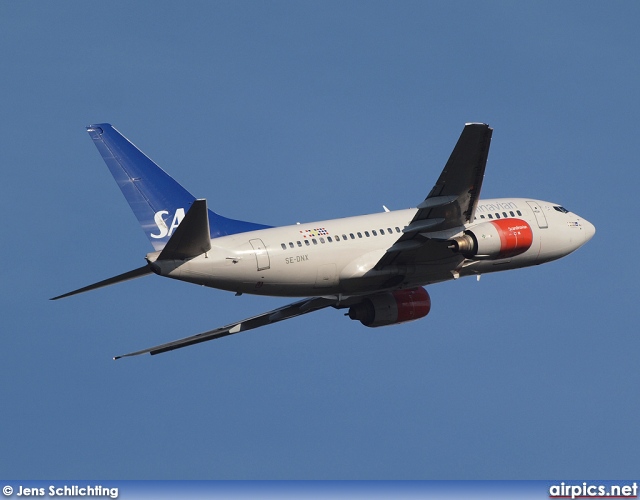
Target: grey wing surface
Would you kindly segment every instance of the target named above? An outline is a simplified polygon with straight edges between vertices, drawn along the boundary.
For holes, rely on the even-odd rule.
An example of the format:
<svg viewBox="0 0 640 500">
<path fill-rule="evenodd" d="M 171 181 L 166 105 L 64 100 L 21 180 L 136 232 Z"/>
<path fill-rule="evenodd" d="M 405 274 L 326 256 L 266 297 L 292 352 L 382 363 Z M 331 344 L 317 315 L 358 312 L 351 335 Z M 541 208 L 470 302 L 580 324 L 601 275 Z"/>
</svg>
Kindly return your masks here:
<svg viewBox="0 0 640 500">
<path fill-rule="evenodd" d="M 330 297 L 318 297 L 305 299 L 253 317 L 218 328 L 188 337 L 138 351 L 114 357 L 114 359 L 119 359 L 148 353 L 154 355 L 196 344 L 207 341 L 216 339 L 281 321 L 312 312 L 337 304 L 337 299 Z"/>
</svg>

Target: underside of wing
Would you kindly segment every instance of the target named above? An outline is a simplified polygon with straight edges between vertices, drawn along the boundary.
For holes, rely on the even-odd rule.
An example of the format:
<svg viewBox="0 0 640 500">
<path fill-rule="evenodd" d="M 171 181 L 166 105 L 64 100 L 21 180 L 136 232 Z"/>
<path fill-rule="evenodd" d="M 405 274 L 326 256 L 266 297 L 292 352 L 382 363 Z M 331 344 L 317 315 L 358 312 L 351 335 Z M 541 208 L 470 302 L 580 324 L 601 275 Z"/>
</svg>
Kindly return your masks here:
<svg viewBox="0 0 640 500">
<path fill-rule="evenodd" d="M 123 357 L 129 357 L 148 353 L 152 355 L 158 354 L 207 341 L 216 339 L 271 324 L 315 311 L 331 306 L 337 305 L 338 301 L 336 298 L 328 297 L 317 297 L 302 300 L 268 312 L 218 328 L 195 335 L 138 351 L 114 357 L 114 359 L 119 359 Z"/>
<path fill-rule="evenodd" d="M 375 266 L 378 270 L 393 263 L 414 264 L 423 261 L 440 261 L 448 258 L 461 260 L 447 249 L 447 243 L 430 238 L 430 234 L 460 227 L 473 220 L 481 189 L 493 130 L 488 125 L 479 123 L 467 123 L 464 128 L 457 143 L 436 183 L 425 200 L 417 206 L 417 211 L 413 219 L 403 230 L 403 234 Z"/>
<path fill-rule="evenodd" d="M 441 230 L 460 226 L 473 220 L 482 185 L 493 130 L 486 124 L 473 123 L 466 125 L 455 147 L 438 180 L 425 200 L 417 207 L 419 210 L 408 229 L 413 230 L 412 226 L 419 230 L 419 225 L 431 220 L 434 224 L 430 230 Z"/>
</svg>

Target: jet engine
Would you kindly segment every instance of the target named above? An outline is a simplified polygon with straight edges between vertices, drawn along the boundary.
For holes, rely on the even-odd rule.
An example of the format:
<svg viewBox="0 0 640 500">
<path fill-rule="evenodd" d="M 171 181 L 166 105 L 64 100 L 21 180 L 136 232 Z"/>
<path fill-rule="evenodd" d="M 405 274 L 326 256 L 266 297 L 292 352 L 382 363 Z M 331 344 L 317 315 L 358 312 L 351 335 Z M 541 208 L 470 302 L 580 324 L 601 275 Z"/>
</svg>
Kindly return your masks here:
<svg viewBox="0 0 640 500">
<path fill-rule="evenodd" d="M 464 231 L 463 235 L 452 239 L 449 248 L 471 259 L 496 259 L 512 257 L 525 252 L 531 247 L 533 240 L 533 232 L 529 224 L 522 219 L 506 218 L 479 224 L 471 229 Z"/>
<path fill-rule="evenodd" d="M 348 315 L 353 320 L 359 320 L 365 327 L 376 327 L 397 324 L 425 317 L 429 313 L 431 306 L 431 300 L 427 291 L 423 287 L 375 294 L 365 298 L 362 302 L 350 307 Z"/>
</svg>

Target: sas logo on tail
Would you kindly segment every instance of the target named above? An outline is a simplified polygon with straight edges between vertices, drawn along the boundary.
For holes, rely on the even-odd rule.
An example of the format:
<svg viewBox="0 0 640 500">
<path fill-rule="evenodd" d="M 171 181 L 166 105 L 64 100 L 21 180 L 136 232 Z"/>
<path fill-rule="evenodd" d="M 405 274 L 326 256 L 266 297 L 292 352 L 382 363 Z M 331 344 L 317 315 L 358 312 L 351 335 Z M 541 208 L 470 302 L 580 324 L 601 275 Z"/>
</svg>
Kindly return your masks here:
<svg viewBox="0 0 640 500">
<path fill-rule="evenodd" d="M 150 233 L 151 238 L 159 239 L 171 236 L 185 216 L 185 212 L 183 208 L 177 208 L 170 226 L 167 226 L 167 224 L 163 217 L 164 215 L 168 215 L 169 211 L 163 210 L 159 211 L 154 214 L 154 221 L 159 231 L 159 234 Z"/>
</svg>

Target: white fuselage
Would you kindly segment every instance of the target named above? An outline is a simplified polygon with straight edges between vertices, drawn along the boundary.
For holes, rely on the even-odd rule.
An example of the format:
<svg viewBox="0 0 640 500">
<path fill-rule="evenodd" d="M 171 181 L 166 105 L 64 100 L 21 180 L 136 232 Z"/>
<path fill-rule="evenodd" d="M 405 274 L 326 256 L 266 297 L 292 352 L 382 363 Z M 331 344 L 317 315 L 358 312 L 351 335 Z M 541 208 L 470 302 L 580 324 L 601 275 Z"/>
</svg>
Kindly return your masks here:
<svg viewBox="0 0 640 500">
<path fill-rule="evenodd" d="M 155 271 L 164 276 L 239 293 L 296 297 L 339 295 L 348 296 L 366 294 L 383 289 L 415 287 L 471 275 L 477 275 L 539 264 L 560 258 L 576 250 L 593 236 L 595 229 L 588 221 L 549 202 L 519 198 L 479 200 L 473 223 L 438 233 L 429 233 L 428 238 L 444 241 L 457 236 L 479 224 L 499 219 L 520 219 L 527 222 L 533 233 L 532 245 L 521 254 L 510 257 L 493 259 L 468 259 L 449 251 L 443 252 L 441 258 L 432 256 L 421 265 L 419 256 L 409 264 L 392 264 L 379 270 L 373 269 L 387 251 L 403 235 L 402 231 L 412 220 L 418 209 L 409 209 L 265 229 L 211 239 L 211 251 L 187 261 L 155 261 L 157 252 L 147 256 Z"/>
</svg>

